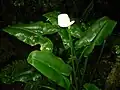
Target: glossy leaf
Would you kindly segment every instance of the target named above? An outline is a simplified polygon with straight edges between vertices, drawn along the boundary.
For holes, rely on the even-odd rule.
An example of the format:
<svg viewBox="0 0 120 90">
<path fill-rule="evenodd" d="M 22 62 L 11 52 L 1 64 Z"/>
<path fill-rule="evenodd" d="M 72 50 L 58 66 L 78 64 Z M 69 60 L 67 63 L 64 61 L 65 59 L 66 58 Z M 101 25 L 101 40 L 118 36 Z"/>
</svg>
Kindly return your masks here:
<svg viewBox="0 0 120 90">
<path fill-rule="evenodd" d="M 97 36 L 94 41 L 96 45 L 101 45 L 106 38 L 106 37 L 110 35 L 114 29 L 117 23 L 114 21 L 106 18 L 106 22 L 103 28 L 102 28 Z"/>
<path fill-rule="evenodd" d="M 14 28 L 18 30 L 20 29 L 21 30 L 29 31 L 30 32 L 41 35 L 49 34 L 53 34 L 53 33 L 57 32 L 58 29 L 54 26 L 49 23 L 45 23 L 41 21 L 39 21 L 34 23 L 28 24 L 18 24 L 10 26 L 12 28 Z"/>
<path fill-rule="evenodd" d="M 47 38 L 44 38 L 40 33 L 34 32 L 33 28 L 31 29 L 26 28 L 28 27 L 25 28 L 23 24 L 23 29 L 21 25 L 20 29 L 19 27 L 16 27 L 20 25 L 14 25 L 16 26 L 12 26 L 10 27 L 4 28 L 4 31 L 10 34 L 15 36 L 16 37 L 20 40 L 32 46 L 39 44 L 41 45 L 41 50 L 48 50 L 52 51 L 53 47 L 53 45 L 51 41 Z"/>
<path fill-rule="evenodd" d="M 75 46 L 76 44 L 76 49 L 82 48 L 83 46 L 86 47 L 87 45 L 87 48 L 85 52 L 84 51 L 84 56 L 88 56 L 93 50 L 95 45 L 101 45 L 103 41 L 107 38 L 108 35 L 110 35 L 114 28 L 116 24 L 116 22 L 109 19 L 110 18 L 104 17 L 102 18 L 101 18 L 98 20 L 90 27 L 86 33 L 86 35 L 81 39 L 77 41 L 76 40 Z"/>
<path fill-rule="evenodd" d="M 84 86 L 85 90 L 100 90 L 98 87 L 93 84 L 86 83 L 85 85 L 84 83 Z"/>
<path fill-rule="evenodd" d="M 107 21 L 106 19 L 106 22 L 104 26 L 100 31 L 93 41 L 91 43 L 86 50 L 84 54 L 85 57 L 89 55 L 93 50 L 96 44 L 97 45 L 101 45 L 103 42 L 107 37 L 108 36 L 111 34 L 116 24 L 116 22 L 108 19 Z"/>
<path fill-rule="evenodd" d="M 67 31 L 67 29 L 60 29 L 60 31 L 58 32 L 62 40 L 63 44 L 66 50 L 67 49 L 70 47 L 70 42 L 69 35 Z"/>
<path fill-rule="evenodd" d="M 58 16 L 60 13 L 61 12 L 54 11 L 52 12 L 50 12 L 43 15 L 44 16 L 46 17 L 48 21 L 50 21 L 52 25 L 57 25 L 58 27 Z"/>
<path fill-rule="evenodd" d="M 45 50 L 43 51 L 47 50 L 45 51 L 51 51 L 52 53 L 53 49 L 53 44 L 50 39 L 49 39 L 45 37 L 45 39 L 44 37 L 45 43 L 41 43 L 40 46 L 41 44 L 40 50 Z"/>
<path fill-rule="evenodd" d="M 67 89 L 70 87 L 70 81 L 64 76 L 69 76 L 72 70 L 72 69 L 69 65 L 64 63 L 64 62 L 61 58 L 57 57 L 53 54 L 51 52 L 45 51 L 34 51 L 32 52 L 31 52 L 27 59 L 29 64 L 31 64 L 33 66 L 44 75 L 50 79 L 54 81 L 59 85 Z"/>
<path fill-rule="evenodd" d="M 61 12 L 53 11 L 55 12 L 50 12 L 46 14 L 42 15 L 45 16 L 48 20 L 49 21 L 53 24 L 52 25 L 56 26 L 59 30 L 58 32 L 62 40 L 63 44 L 66 50 L 67 49 L 70 47 L 70 42 L 68 34 L 67 30 L 66 32 L 67 29 L 63 29 L 58 26 L 58 16 L 60 13 Z M 73 31 L 74 28 L 71 29 L 71 33 L 73 36 L 76 32 Z M 78 31 L 77 29 L 76 31 Z M 77 35 L 76 34 L 76 36 L 77 36 Z M 79 34 L 79 36 L 80 36 L 80 35 Z"/>
<path fill-rule="evenodd" d="M 84 32 L 83 32 L 81 27 L 75 24 L 71 26 L 69 30 L 70 30 L 71 37 L 72 36 L 78 38 L 82 38 L 80 37 L 84 36 Z"/>
<path fill-rule="evenodd" d="M 74 48 L 78 49 L 84 46 L 90 45 L 90 41 L 91 43 L 98 34 L 105 24 L 106 23 L 105 19 L 106 21 L 106 17 L 104 17 L 98 20 L 89 28 L 88 29 L 86 32 L 86 33 L 83 38 L 77 41 L 76 41 L 75 45 L 76 47 Z"/>
<path fill-rule="evenodd" d="M 95 46 L 95 43 L 91 43 L 91 45 L 87 46 L 85 47 L 87 47 L 84 52 L 84 57 L 87 57 L 93 50 Z"/>
</svg>

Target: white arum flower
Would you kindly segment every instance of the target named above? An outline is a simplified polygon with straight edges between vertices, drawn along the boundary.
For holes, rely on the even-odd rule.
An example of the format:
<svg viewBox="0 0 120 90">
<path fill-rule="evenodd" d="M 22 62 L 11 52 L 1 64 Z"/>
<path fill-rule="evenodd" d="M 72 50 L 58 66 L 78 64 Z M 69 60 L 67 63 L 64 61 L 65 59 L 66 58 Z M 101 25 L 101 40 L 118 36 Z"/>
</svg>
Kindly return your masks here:
<svg viewBox="0 0 120 90">
<path fill-rule="evenodd" d="M 68 15 L 66 14 L 62 14 L 58 15 L 58 25 L 61 27 L 68 27 L 72 25 L 75 21 L 71 21 L 70 23 L 70 19 Z"/>
</svg>

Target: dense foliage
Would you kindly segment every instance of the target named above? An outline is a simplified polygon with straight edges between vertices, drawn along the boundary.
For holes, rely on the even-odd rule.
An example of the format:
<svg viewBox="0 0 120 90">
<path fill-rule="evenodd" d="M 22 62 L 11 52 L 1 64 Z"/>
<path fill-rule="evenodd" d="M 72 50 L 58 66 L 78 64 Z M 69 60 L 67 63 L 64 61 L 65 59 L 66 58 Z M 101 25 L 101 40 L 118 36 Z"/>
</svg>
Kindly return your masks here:
<svg viewBox="0 0 120 90">
<path fill-rule="evenodd" d="M 120 62 L 119 64 L 120 58 L 120 35 L 118 31 L 119 22 L 118 19 L 120 14 L 117 11 L 119 5 L 115 4 L 117 2 L 105 0 L 60 0 L 59 2 L 56 0 L 14 0 L 10 0 L 6 2 L 6 0 L 1 0 L 0 6 L 1 8 L 0 17 L 0 25 L 2 29 L 0 29 L 0 68 L 1 66 L 0 75 L 0 84 L 9 84 L 22 83 L 21 86 L 23 86 L 25 90 L 65 90 L 63 89 L 70 90 L 82 90 L 80 89 L 87 90 L 116 90 L 120 88 Z M 60 13 L 67 13 L 70 17 L 71 20 L 75 20 L 75 24 L 67 28 L 62 28 L 58 26 L 57 17 Z M 115 21 L 113 20 L 118 20 L 118 23 Z M 117 23 L 117 27 L 115 29 L 116 23 Z"/>
<path fill-rule="evenodd" d="M 106 38 L 111 34 L 116 24 L 116 22 L 112 20 L 111 20 L 107 17 L 106 16 L 94 21 L 88 25 L 84 23 L 85 28 L 81 23 L 79 25 L 75 24 L 73 26 L 66 28 L 62 28 L 58 26 L 57 21 L 57 17 L 60 13 L 56 11 L 42 15 L 47 18 L 46 19 L 47 21 L 46 22 L 40 21 L 35 23 L 25 24 L 20 24 L 9 26 L 5 28 L 4 27 L 4 31 L 10 34 L 15 36 L 20 40 L 32 46 L 40 44 L 40 50 L 36 50 L 31 52 L 27 58 L 27 62 L 30 64 L 35 68 L 42 74 L 48 78 L 48 80 L 52 80 L 53 81 L 60 86 L 68 90 L 72 89 L 77 90 L 81 89 L 83 85 L 86 90 L 91 90 L 91 88 L 94 88 L 95 90 L 99 90 L 95 85 L 91 84 L 85 84 L 84 86 L 84 76 L 86 69 L 87 65 L 88 57 L 91 53 L 96 45 L 101 45 Z M 63 46 L 61 49 L 63 49 L 63 51 L 68 51 L 65 56 L 68 55 L 66 60 L 64 60 L 54 54 L 54 50 L 55 48 L 53 47 L 56 42 L 52 42 L 47 36 L 47 35 L 51 34 L 49 35 L 57 34 L 61 37 Z M 19 69 L 17 75 L 18 73 L 20 79 L 15 79 L 11 81 L 15 82 L 13 81 L 19 81 L 27 83 L 29 80 L 30 82 L 29 77 L 31 77 L 32 81 L 36 80 L 38 80 L 34 78 L 36 77 L 35 73 L 33 73 L 34 75 L 29 75 L 29 73 L 25 74 L 20 75 Z M 2 82 L 9 83 L 11 79 L 11 77 L 8 77 L 8 81 L 4 81 L 1 76 Z M 85 62 L 84 63 L 86 63 L 83 65 L 84 69 L 82 73 L 81 71 L 81 63 Z M 81 62 L 82 57 L 85 57 L 85 61 Z M 12 78 L 17 76 L 13 74 L 12 74 Z M 57 37 L 55 39 L 59 38 L 58 40 L 61 38 Z M 55 52 L 59 53 L 59 50 Z M 10 76 L 6 74 L 5 76 Z M 55 88 L 50 86 L 49 86 L 51 88 Z M 30 71 L 26 71 L 24 72 L 28 72 Z M 37 76 L 37 78 L 39 77 L 41 76 Z M 31 71 L 30 74 L 32 74 L 32 73 Z"/>
</svg>

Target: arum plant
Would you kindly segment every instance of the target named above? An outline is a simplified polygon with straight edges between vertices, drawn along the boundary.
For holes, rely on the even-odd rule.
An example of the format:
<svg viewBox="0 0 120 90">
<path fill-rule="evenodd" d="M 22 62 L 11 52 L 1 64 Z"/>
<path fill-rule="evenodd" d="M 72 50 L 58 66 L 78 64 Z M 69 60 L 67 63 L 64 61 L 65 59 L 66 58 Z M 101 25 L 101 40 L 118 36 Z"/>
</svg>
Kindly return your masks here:
<svg viewBox="0 0 120 90">
<path fill-rule="evenodd" d="M 80 63 L 77 58 L 80 57 L 80 59 L 83 57 L 89 58 L 89 56 L 92 52 L 93 51 L 95 46 L 97 45 L 101 45 L 106 38 L 111 34 L 116 24 L 116 22 L 112 20 L 105 16 L 93 22 L 89 27 L 85 27 L 85 31 L 81 23 L 79 25 L 75 24 L 75 21 L 70 21 L 69 15 L 65 14 L 60 14 L 59 12 L 55 11 L 54 12 L 50 12 L 43 15 L 45 17 L 46 17 L 47 22 L 40 21 L 28 24 L 19 24 L 10 26 L 3 29 L 3 31 L 4 31 L 16 37 L 20 40 L 29 45 L 34 46 L 39 44 L 41 49 L 32 51 L 28 56 L 27 61 L 31 66 L 35 68 L 43 75 L 48 78 L 48 82 L 53 82 L 66 90 L 79 90 L 84 87 L 85 89 L 86 90 L 99 90 L 92 84 L 87 84 L 81 83 L 79 82 L 85 79 L 80 77 L 83 75 L 85 74 L 80 73 L 81 68 Z M 55 34 L 59 35 L 62 42 L 62 48 L 65 52 L 70 50 L 70 54 L 69 52 L 65 53 L 62 57 L 62 58 L 58 57 L 58 55 L 54 53 L 55 49 L 56 42 L 54 42 L 49 38 L 46 36 L 49 35 L 54 36 Z M 43 87 L 47 87 L 54 88 L 54 87 L 47 84 Z M 85 65 L 82 67 L 87 67 L 86 61 L 85 61 Z M 59 48 L 56 52 L 60 52 Z M 74 38 L 74 44 L 73 41 L 73 36 Z M 63 58 L 65 56 L 68 58 Z M 90 88 L 94 88 L 95 89 L 90 89 Z M 84 60 L 80 60 L 82 61 L 84 61 Z M 86 71 L 82 72 L 85 73 L 85 72 Z M 88 83 L 90 82 L 85 82 Z"/>
</svg>

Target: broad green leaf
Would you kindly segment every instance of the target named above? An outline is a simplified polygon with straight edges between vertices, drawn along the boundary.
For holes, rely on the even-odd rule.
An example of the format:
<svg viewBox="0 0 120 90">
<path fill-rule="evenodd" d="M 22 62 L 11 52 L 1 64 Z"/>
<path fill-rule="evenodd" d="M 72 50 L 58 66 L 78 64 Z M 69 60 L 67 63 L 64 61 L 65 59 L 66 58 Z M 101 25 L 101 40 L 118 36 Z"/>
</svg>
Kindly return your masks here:
<svg viewBox="0 0 120 90">
<path fill-rule="evenodd" d="M 50 21 L 52 25 L 58 25 L 58 16 L 60 13 L 61 12 L 54 11 L 52 12 L 50 12 L 43 15 L 44 16 L 46 17 L 48 21 Z"/>
<path fill-rule="evenodd" d="M 96 44 L 97 45 L 101 45 L 103 42 L 107 37 L 108 36 L 111 34 L 116 24 L 116 22 L 109 19 L 106 19 L 106 22 L 104 26 L 103 25 L 103 29 L 102 27 L 100 31 L 98 34 L 88 47 L 88 50 L 87 48 L 84 54 L 84 56 L 88 56 L 93 50 Z"/>
<path fill-rule="evenodd" d="M 28 60 L 28 63 L 32 65 L 34 67 L 44 75 L 50 79 L 54 81 L 59 85 L 67 89 L 70 87 L 70 81 L 64 76 L 69 76 L 72 70 L 72 69 L 69 65 L 64 63 L 64 61 L 60 58 L 55 56 L 55 55 L 48 51 L 34 51 L 30 53 L 27 60 Z"/>
<path fill-rule="evenodd" d="M 38 60 L 40 62 L 44 63 L 48 65 L 52 68 L 53 68 L 57 71 L 64 75 L 69 76 L 71 72 L 71 67 L 67 64 L 65 64 L 63 60 L 60 58 L 55 56 L 52 52 L 46 51 L 35 51 L 31 52 L 28 58 L 28 60 L 31 64 L 32 63 L 31 60 L 34 59 Z"/>
<path fill-rule="evenodd" d="M 65 29 L 60 28 L 58 25 L 58 16 L 60 13 L 61 12 L 53 11 L 55 12 L 50 12 L 43 15 L 44 16 L 49 20 L 47 21 L 50 21 L 54 27 L 55 26 L 60 30 L 58 32 L 62 40 L 63 44 L 66 50 L 67 49 L 70 47 L 70 42 L 67 30 Z M 77 35 L 78 32 L 79 31 L 79 32 L 81 31 L 79 30 L 78 29 L 77 25 L 76 28 L 72 28 L 71 29 L 71 35 L 75 36 L 73 35 L 77 36 L 76 37 L 80 37 L 81 34 L 78 36 L 78 33 Z M 75 30 L 73 29 L 77 29 L 76 30 Z M 75 31 L 76 31 L 77 31 L 76 33 Z"/>
<path fill-rule="evenodd" d="M 57 28 L 49 23 L 45 23 L 41 21 L 39 21 L 34 23 L 28 24 L 18 24 L 10 26 L 9 28 L 14 28 L 18 30 L 23 30 L 28 31 L 32 33 L 38 34 L 39 35 L 52 34 L 57 32 L 59 30 Z"/>
<path fill-rule="evenodd" d="M 84 34 L 84 32 L 83 32 L 81 27 L 75 24 L 71 26 L 69 30 L 70 30 L 71 37 L 72 36 L 77 38 L 81 38 Z"/>
<path fill-rule="evenodd" d="M 97 36 L 94 41 L 96 45 L 101 45 L 106 38 L 106 37 L 110 35 L 114 29 L 117 23 L 114 21 L 106 18 L 106 22 L 103 28 L 102 28 Z"/>
<path fill-rule="evenodd" d="M 46 51 L 44 50 L 51 51 L 52 53 L 53 49 L 53 44 L 50 39 L 49 39 L 45 37 L 45 39 L 44 37 L 45 43 L 41 43 L 41 45 L 40 50 Z"/>
<path fill-rule="evenodd" d="M 84 57 L 87 57 L 93 50 L 95 46 L 95 43 L 91 43 L 91 45 L 87 46 L 86 50 L 84 52 Z"/>
<path fill-rule="evenodd" d="M 85 84 L 84 85 L 85 90 L 100 90 L 96 85 L 87 83 Z"/>
<path fill-rule="evenodd" d="M 83 38 L 77 41 L 76 40 L 75 47 L 77 49 L 78 49 L 84 46 L 90 45 L 90 44 L 98 34 L 105 24 L 106 22 L 106 18 L 108 17 L 104 17 L 102 18 L 101 18 L 98 20 L 89 28 L 88 29 L 86 32 L 86 33 Z"/>
<path fill-rule="evenodd" d="M 67 29 L 60 29 L 60 31 L 58 32 L 62 40 L 63 44 L 66 50 L 67 49 L 70 47 L 70 42 L 69 35 L 67 31 Z"/>
<path fill-rule="evenodd" d="M 72 35 L 71 36 L 78 38 L 81 38 L 84 34 L 84 32 L 82 32 L 81 28 L 75 24 L 76 25 L 71 26 L 69 30 L 69 32 L 68 34 L 68 30 L 67 32 L 68 29 L 64 29 L 60 28 L 59 32 L 58 32 L 62 40 L 63 44 L 66 50 L 67 49 L 70 47 L 70 42 L 71 42 L 69 38 L 69 33 Z"/>
<path fill-rule="evenodd" d="M 84 37 L 81 39 L 77 41 L 76 41 L 75 45 L 76 47 L 74 48 L 79 49 L 83 47 L 83 46 L 86 47 L 87 45 L 87 48 L 85 52 L 84 51 L 84 56 L 88 56 L 93 50 L 95 45 L 101 45 L 103 41 L 107 38 L 108 35 L 110 35 L 114 28 L 116 24 L 116 22 L 109 19 L 110 18 L 104 17 L 99 19 L 87 30 L 87 31 Z"/>
<path fill-rule="evenodd" d="M 41 45 L 41 50 L 48 50 L 52 51 L 53 47 L 53 45 L 51 41 L 47 38 L 44 38 L 41 34 L 34 31 L 32 27 L 31 25 L 31 27 L 32 29 L 28 29 L 27 27 L 25 28 L 24 24 L 22 29 L 22 25 L 20 28 L 19 25 L 14 25 L 16 26 L 12 26 L 5 28 L 4 27 L 4 31 L 16 37 L 20 40 L 32 46 L 39 44 Z"/>
</svg>

